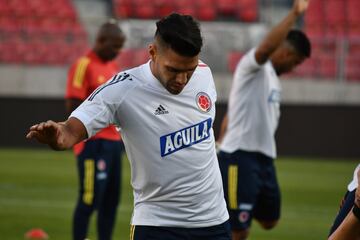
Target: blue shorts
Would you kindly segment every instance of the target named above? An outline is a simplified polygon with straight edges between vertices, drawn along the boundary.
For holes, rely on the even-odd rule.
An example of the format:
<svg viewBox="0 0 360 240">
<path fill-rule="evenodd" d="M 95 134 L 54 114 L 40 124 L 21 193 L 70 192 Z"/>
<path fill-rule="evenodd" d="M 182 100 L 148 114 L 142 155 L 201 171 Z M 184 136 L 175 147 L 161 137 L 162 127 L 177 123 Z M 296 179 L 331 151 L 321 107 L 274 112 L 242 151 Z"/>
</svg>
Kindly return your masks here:
<svg viewBox="0 0 360 240">
<path fill-rule="evenodd" d="M 280 211 L 281 199 L 279 186 L 277 180 L 275 167 L 273 163 L 273 159 L 257 152 L 248 152 L 240 150 L 230 153 L 220 152 L 218 158 L 223 182 L 225 198 L 230 216 L 230 224 L 232 230 L 244 230 L 249 228 L 253 217 L 258 220 L 263 221 L 277 221 L 280 217 Z"/>
<path fill-rule="evenodd" d="M 229 222 L 227 221 L 219 225 L 209 227 L 197 228 L 187 228 L 169 227 L 147 226 L 136 226 L 132 225 L 130 231 L 130 240 L 192 240 L 231 240 L 231 235 Z"/>
<path fill-rule="evenodd" d="M 330 230 L 329 236 L 330 235 L 339 227 L 339 226 L 348 214 L 353 207 L 354 205 L 355 198 L 355 194 L 356 190 L 354 190 L 350 192 L 349 191 L 347 192 L 342 200 L 340 205 L 340 209 L 338 213 Z"/>
</svg>

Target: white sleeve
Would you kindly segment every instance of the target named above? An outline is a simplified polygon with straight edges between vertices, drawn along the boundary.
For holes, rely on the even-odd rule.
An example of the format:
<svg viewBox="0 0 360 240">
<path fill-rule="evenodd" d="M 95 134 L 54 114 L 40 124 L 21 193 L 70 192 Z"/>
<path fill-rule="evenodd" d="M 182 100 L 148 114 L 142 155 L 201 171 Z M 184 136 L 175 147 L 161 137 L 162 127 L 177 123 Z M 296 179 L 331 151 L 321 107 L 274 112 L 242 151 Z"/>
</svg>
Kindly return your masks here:
<svg viewBox="0 0 360 240">
<path fill-rule="evenodd" d="M 117 81 L 119 82 L 109 81 L 102 85 L 95 90 L 80 106 L 71 113 L 70 117 L 74 117 L 80 120 L 84 125 L 87 131 L 88 137 L 89 138 L 93 136 L 102 129 L 107 127 L 112 124 L 119 125 L 119 122 L 116 118 L 118 109 L 128 93 L 132 87 L 133 84 L 128 83 L 133 80 L 129 77 L 127 81 Z"/>
<path fill-rule="evenodd" d="M 256 60 L 255 56 L 256 48 L 253 48 L 245 54 L 241 60 L 239 62 L 237 66 L 236 71 L 240 70 L 241 71 L 244 73 L 244 72 L 248 72 L 251 73 L 258 70 L 263 65 L 259 65 Z"/>
<path fill-rule="evenodd" d="M 354 191 L 358 186 L 357 172 L 360 170 L 360 163 L 354 171 L 353 179 L 352 182 L 349 183 L 348 187 L 348 191 Z"/>
</svg>

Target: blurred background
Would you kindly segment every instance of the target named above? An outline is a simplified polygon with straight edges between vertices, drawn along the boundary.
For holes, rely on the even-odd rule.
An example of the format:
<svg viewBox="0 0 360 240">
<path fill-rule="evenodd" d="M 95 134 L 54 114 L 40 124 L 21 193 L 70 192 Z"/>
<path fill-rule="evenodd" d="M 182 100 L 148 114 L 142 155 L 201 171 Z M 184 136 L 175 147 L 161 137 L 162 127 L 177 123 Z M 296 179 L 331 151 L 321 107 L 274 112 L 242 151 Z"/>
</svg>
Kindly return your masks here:
<svg viewBox="0 0 360 240">
<path fill-rule="evenodd" d="M 45 147 L 25 139 L 26 132 L 32 124 L 49 119 L 60 121 L 65 119 L 64 97 L 68 66 L 91 47 L 98 27 L 110 18 L 116 18 L 127 37 L 125 47 L 118 58 L 119 71 L 144 63 L 148 60 L 147 46 L 153 39 L 156 20 L 174 11 L 192 15 L 200 21 L 205 44 L 200 58 L 212 68 L 218 93 L 217 112 L 215 134 L 227 107 L 227 101 L 234 69 L 241 56 L 257 44 L 271 27 L 285 16 L 292 5 L 293 0 L 56 0 L 0 0 L 0 230 L 0 239 L 22 239 L 25 231 L 33 226 L 45 227 L 52 239 L 69 239 L 71 212 L 75 203 L 76 187 L 76 167 L 71 152 L 51 152 Z M 360 132 L 360 0 L 312 0 L 306 14 L 296 27 L 304 30 L 310 37 L 313 47 L 312 56 L 292 73 L 282 77 L 282 115 L 277 133 L 279 178 L 283 189 L 284 205 L 284 223 L 269 234 L 256 229 L 252 239 L 325 239 L 328 229 L 337 210 L 337 205 L 351 178 L 353 169 L 360 158 L 359 136 Z M 132 205 L 132 198 L 129 183 L 128 163 L 125 161 L 123 196 L 115 239 L 128 239 L 128 228 Z M 304 234 L 313 231 L 311 237 Z"/>
</svg>

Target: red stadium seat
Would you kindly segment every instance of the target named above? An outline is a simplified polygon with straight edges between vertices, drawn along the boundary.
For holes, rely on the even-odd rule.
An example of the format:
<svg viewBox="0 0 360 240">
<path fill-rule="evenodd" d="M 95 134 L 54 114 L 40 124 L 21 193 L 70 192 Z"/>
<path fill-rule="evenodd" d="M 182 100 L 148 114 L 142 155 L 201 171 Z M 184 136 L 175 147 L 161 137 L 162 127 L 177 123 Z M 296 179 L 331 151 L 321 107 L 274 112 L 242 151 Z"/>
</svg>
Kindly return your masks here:
<svg viewBox="0 0 360 240">
<path fill-rule="evenodd" d="M 157 11 L 158 17 L 164 17 L 170 14 L 175 11 L 175 8 L 174 1 L 170 0 L 155 0 L 154 3 L 158 11 L 158 13 Z"/>
<path fill-rule="evenodd" d="M 134 10 L 133 6 L 132 1 L 128 0 L 118 0 L 120 1 L 116 1 L 114 5 L 115 5 L 114 9 L 115 13 L 115 15 L 121 18 L 126 18 L 130 17 L 134 15 Z"/>
<path fill-rule="evenodd" d="M 146 63 L 150 58 L 149 59 L 149 54 L 147 49 L 134 49 L 128 48 L 130 49 L 123 49 L 119 56 L 117 60 L 120 70 L 124 70 L 127 69 Z"/>
<path fill-rule="evenodd" d="M 243 55 L 243 52 L 235 51 L 233 51 L 229 53 L 228 54 L 227 60 L 228 64 L 228 69 L 230 72 L 234 72 L 238 63 Z"/>
<path fill-rule="evenodd" d="M 347 2 L 346 9 L 346 13 L 348 25 L 348 33 L 349 37 L 359 37 L 360 35 L 360 16 L 359 12 L 360 6 L 360 1 L 356 0 L 348 0 Z"/>
<path fill-rule="evenodd" d="M 239 20 L 247 22 L 252 22 L 257 21 L 258 17 L 258 7 L 257 0 L 240 0 L 238 3 L 237 10 L 237 14 L 236 14 Z"/>
<path fill-rule="evenodd" d="M 155 18 L 156 16 L 156 8 L 154 6 L 150 5 L 142 5 L 140 6 L 136 6 L 134 12 L 134 17 L 144 19 L 148 19 Z"/>
<path fill-rule="evenodd" d="M 181 14 L 190 15 L 196 18 L 197 18 L 197 12 L 193 5 L 189 5 L 191 6 L 179 7 L 175 11 Z"/>
<path fill-rule="evenodd" d="M 354 38 L 349 38 L 348 41 L 348 51 L 352 56 L 356 55 L 360 56 L 360 34 L 358 37 Z"/>
<path fill-rule="evenodd" d="M 8 17 L 13 14 L 13 13 L 9 5 L 6 1 L 2 1 L 0 4 L 0 17 L 4 16 Z"/>
<path fill-rule="evenodd" d="M 317 56 L 318 64 L 318 71 L 319 77 L 324 78 L 331 79 L 335 79 L 337 76 L 337 64 L 335 55 L 324 55 Z"/>
<path fill-rule="evenodd" d="M 193 0 L 178 0 L 176 1 L 175 2 L 175 7 L 176 12 L 183 14 L 192 15 L 190 16 L 197 17 L 197 10 L 195 4 L 194 5 Z"/>
<path fill-rule="evenodd" d="M 71 1 L 67 0 L 62 0 L 51 2 L 43 0 L 0 0 L 0 12 L 5 14 L 0 14 L 0 59 L 2 62 L 15 63 L 40 64 L 68 64 L 70 58 L 77 50 L 77 44 L 81 42 L 82 46 L 86 46 L 86 34 L 81 24 L 77 20 L 76 13 Z M 11 11 L 10 15 L 6 15 L 6 11 Z"/>
<path fill-rule="evenodd" d="M 315 36 L 319 36 L 319 35 L 323 36 L 325 31 L 324 32 L 325 20 L 325 16 L 323 4 L 323 0 L 311 0 L 310 3 L 309 7 L 305 14 L 305 24 L 306 32 L 310 35 Z"/>
<path fill-rule="evenodd" d="M 215 3 L 219 0 L 198 0 L 193 3 L 195 3 L 197 7 L 202 7 L 211 6 L 215 8 L 214 6 L 217 4 Z"/>
<path fill-rule="evenodd" d="M 215 0 L 198 0 L 194 3 L 196 3 L 197 12 L 197 16 L 199 20 L 210 21 L 214 21 L 217 16 L 217 10 L 215 4 Z"/>
<path fill-rule="evenodd" d="M 359 69 L 360 63 L 360 56 L 358 55 L 349 55 L 346 60 L 345 75 L 347 80 L 350 81 L 356 81 L 360 82 L 360 67 Z"/>
<path fill-rule="evenodd" d="M 217 6 L 219 14 L 226 16 L 232 15 L 233 17 L 236 13 L 237 0 L 217 0 Z"/>
<path fill-rule="evenodd" d="M 198 9 L 198 11 L 197 16 L 199 20 L 208 21 L 214 21 L 216 19 L 217 15 L 216 9 L 212 6 L 207 6 L 209 7 L 203 7 Z"/>
<path fill-rule="evenodd" d="M 343 36 L 346 34 L 347 30 L 346 16 L 345 13 L 346 13 L 345 8 L 345 1 L 343 0 L 327 0 L 325 4 L 324 3 L 325 14 L 325 18 L 327 30 L 327 35 L 330 36 Z"/>
<path fill-rule="evenodd" d="M 128 69 L 134 66 L 135 51 L 132 49 L 123 49 L 120 54 L 117 60 L 120 70 L 123 70 Z"/>
<path fill-rule="evenodd" d="M 142 49 L 136 49 L 135 51 L 135 55 L 134 62 L 135 66 L 143 64 L 147 62 L 150 58 L 149 54 L 148 49 L 144 48 Z"/>
<path fill-rule="evenodd" d="M 156 18 L 156 9 L 155 5 L 152 0 L 135 0 L 133 1 L 134 7 L 134 17 L 138 18 L 147 19 L 152 18 Z"/>
<path fill-rule="evenodd" d="M 296 67 L 290 75 L 292 76 L 299 77 L 309 77 L 316 76 L 317 68 L 317 60 L 314 58 L 308 58 L 310 59 L 306 59 L 300 66 Z"/>
<path fill-rule="evenodd" d="M 7 40 L 18 39 L 20 34 L 21 27 L 19 23 L 12 18 L 0 18 L 0 41 Z"/>
<path fill-rule="evenodd" d="M 312 46 L 312 55 L 316 57 L 316 56 L 320 55 L 329 54 L 335 55 L 337 50 L 337 38 L 331 37 L 326 38 L 320 37 L 311 37 L 310 39 Z"/>
</svg>

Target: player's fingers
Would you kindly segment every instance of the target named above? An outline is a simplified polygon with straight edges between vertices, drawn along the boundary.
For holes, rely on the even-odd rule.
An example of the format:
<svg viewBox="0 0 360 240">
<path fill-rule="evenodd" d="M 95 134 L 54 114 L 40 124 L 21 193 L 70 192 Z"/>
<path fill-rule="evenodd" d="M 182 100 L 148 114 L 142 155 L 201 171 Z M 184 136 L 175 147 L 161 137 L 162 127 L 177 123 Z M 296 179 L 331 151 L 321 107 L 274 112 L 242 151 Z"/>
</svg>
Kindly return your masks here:
<svg viewBox="0 0 360 240">
<path fill-rule="evenodd" d="M 36 124 L 32 126 L 28 129 L 31 130 L 29 131 L 36 130 L 39 124 Z"/>
<path fill-rule="evenodd" d="M 44 130 L 53 126 L 52 122 L 46 121 L 47 122 L 43 122 L 39 124 L 38 130 Z"/>
<path fill-rule="evenodd" d="M 41 131 L 44 130 L 45 124 L 45 122 L 42 122 L 38 124 L 37 130 Z"/>
<path fill-rule="evenodd" d="M 39 134 L 37 131 L 30 131 L 26 136 L 27 139 L 31 139 L 36 138 L 40 135 Z"/>
<path fill-rule="evenodd" d="M 49 121 L 45 122 L 44 127 L 49 129 L 50 130 L 54 130 L 58 128 L 58 124 L 55 122 L 51 120 L 47 120 Z"/>
<path fill-rule="evenodd" d="M 27 139 L 31 139 L 33 135 L 33 132 L 31 131 L 28 133 L 27 133 L 26 137 Z"/>
<path fill-rule="evenodd" d="M 55 122 L 51 120 L 49 120 L 45 122 L 45 126 L 48 127 L 55 125 Z"/>
</svg>

